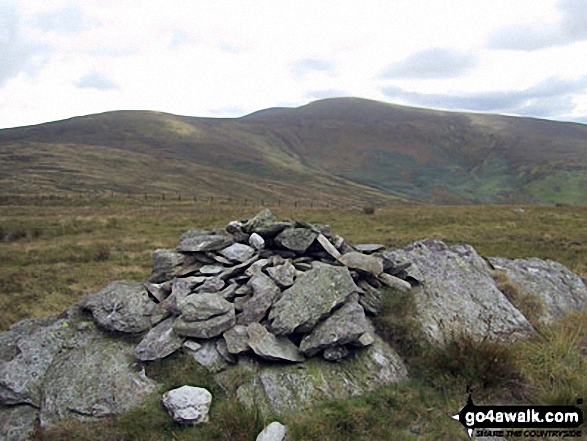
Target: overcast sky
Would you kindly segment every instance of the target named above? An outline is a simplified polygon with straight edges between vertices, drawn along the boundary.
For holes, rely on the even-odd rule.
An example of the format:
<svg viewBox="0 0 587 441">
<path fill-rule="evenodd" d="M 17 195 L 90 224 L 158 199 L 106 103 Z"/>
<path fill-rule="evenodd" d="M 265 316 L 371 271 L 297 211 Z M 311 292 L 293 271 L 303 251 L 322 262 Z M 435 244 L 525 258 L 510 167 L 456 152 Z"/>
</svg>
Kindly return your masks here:
<svg viewBox="0 0 587 441">
<path fill-rule="evenodd" d="M 587 123 L 587 0 L 163 0 L 0 0 L 0 128 L 27 125 L 111 110 L 130 109 L 154 110 L 189 116 L 235 117 L 269 107 L 284 106 L 293 107 L 326 97 L 353 96 L 412 106 L 530 116 Z"/>
</svg>

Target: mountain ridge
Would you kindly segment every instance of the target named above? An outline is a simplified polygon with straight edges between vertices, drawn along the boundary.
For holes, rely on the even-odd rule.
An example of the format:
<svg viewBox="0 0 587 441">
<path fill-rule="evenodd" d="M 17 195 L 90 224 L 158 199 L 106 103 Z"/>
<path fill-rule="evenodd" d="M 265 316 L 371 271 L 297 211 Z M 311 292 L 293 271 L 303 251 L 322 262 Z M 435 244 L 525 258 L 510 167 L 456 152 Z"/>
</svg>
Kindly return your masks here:
<svg viewBox="0 0 587 441">
<path fill-rule="evenodd" d="M 510 203 L 587 205 L 587 125 L 519 117 L 422 109 L 356 98 L 335 98 L 312 102 L 301 107 L 264 109 L 238 118 L 200 118 L 150 111 L 113 111 L 31 126 L 0 130 L 0 182 L 5 193 L 27 193 L 59 191 L 119 191 L 135 193 L 169 191 L 215 196 L 306 199 L 326 202 L 339 199 L 344 202 L 383 204 L 410 201 L 425 203 Z"/>
</svg>

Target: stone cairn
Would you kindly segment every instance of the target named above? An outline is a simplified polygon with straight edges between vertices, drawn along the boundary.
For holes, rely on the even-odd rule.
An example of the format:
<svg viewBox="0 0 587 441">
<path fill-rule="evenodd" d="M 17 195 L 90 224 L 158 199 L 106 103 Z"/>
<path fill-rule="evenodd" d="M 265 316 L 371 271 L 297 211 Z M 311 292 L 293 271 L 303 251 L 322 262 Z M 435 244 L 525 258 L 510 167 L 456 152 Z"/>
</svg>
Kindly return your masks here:
<svg viewBox="0 0 587 441">
<path fill-rule="evenodd" d="M 158 249 L 153 252 L 153 271 L 147 283 L 115 282 L 84 300 L 81 307 L 90 310 L 97 324 L 108 331 L 145 334 L 133 352 L 139 361 L 150 361 L 168 356 L 183 346 L 197 352 L 202 345 L 214 344 L 217 352 L 228 363 L 236 363 L 240 354 L 255 355 L 262 359 L 281 362 L 303 362 L 305 358 L 320 355 L 327 360 L 337 362 L 374 342 L 374 331 L 366 315 L 376 315 L 381 307 L 380 288 L 385 285 L 401 290 L 409 290 L 412 286 L 405 270 L 410 264 L 398 265 L 378 253 L 384 246 L 370 244 L 351 247 L 341 237 L 332 234 L 329 227 L 298 221 L 280 221 L 267 208 L 249 220 L 230 222 L 225 229 L 191 230 L 183 234 L 176 250 Z"/>
</svg>

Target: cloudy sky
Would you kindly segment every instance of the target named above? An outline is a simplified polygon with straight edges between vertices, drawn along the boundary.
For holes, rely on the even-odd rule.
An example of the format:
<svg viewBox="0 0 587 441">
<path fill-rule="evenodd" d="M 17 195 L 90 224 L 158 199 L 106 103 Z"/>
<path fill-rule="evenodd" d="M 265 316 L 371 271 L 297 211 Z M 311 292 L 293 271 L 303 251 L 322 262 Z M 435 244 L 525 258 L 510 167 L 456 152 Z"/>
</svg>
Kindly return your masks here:
<svg viewBox="0 0 587 441">
<path fill-rule="evenodd" d="M 326 97 L 354 96 L 420 107 L 520 115 L 587 123 L 587 0 L 163 0 L 0 0 L 0 128 L 21 126 L 111 110 L 130 109 L 154 110 L 193 116 L 232 117 L 275 106 L 293 107 Z"/>
</svg>

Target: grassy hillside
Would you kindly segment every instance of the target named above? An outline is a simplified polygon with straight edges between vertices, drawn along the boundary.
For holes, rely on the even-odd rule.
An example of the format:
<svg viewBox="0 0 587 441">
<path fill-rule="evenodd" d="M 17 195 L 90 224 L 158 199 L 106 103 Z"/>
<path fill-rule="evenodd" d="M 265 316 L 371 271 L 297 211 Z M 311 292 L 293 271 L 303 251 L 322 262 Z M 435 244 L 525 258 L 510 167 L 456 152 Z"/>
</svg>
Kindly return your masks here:
<svg viewBox="0 0 587 441">
<path fill-rule="evenodd" d="M 152 193 L 175 192 L 193 195 L 258 199 L 280 199 L 385 205 L 407 200 L 429 203 L 520 203 L 587 205 L 587 125 L 533 119 L 434 111 L 399 106 L 368 100 L 348 98 L 317 101 L 295 109 L 268 109 L 237 119 L 190 118 L 154 112 L 120 111 L 21 128 L 0 130 L 0 185 L 3 193 L 46 193 L 67 191 Z"/>
</svg>

